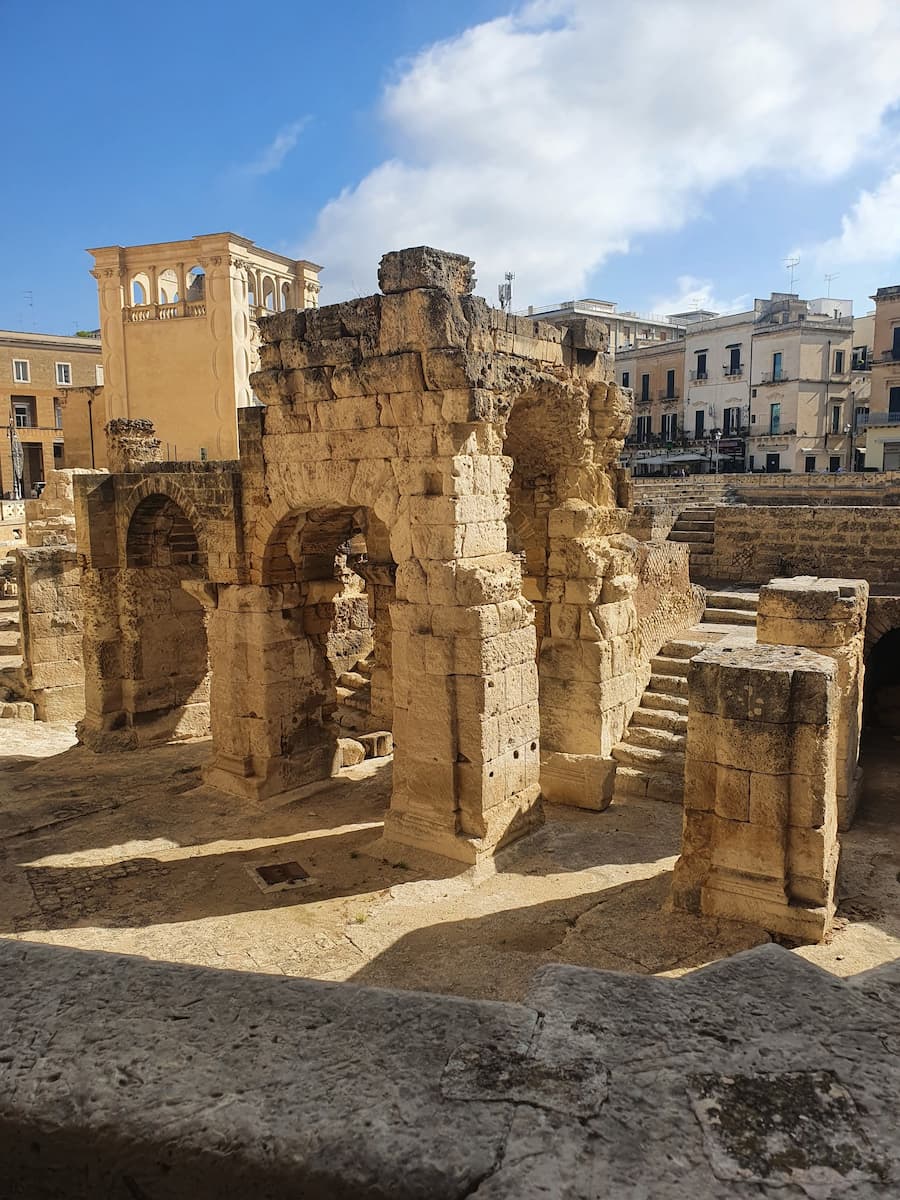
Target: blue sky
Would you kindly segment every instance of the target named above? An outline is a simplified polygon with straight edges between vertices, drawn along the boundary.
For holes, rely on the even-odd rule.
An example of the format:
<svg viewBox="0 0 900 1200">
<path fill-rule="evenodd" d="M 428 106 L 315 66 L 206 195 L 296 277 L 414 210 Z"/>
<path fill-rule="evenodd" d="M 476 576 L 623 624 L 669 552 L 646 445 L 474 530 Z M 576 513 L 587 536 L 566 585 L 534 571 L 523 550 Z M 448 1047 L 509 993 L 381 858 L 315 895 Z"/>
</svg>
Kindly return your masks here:
<svg viewBox="0 0 900 1200">
<path fill-rule="evenodd" d="M 864 311 L 875 286 L 900 282 L 900 5 L 894 0 L 819 0 L 813 20 L 806 0 L 535 0 L 521 4 L 471 0 L 442 5 L 404 0 L 331 4 L 278 0 L 254 8 L 224 0 L 215 6 L 162 0 L 152 6 L 0 0 L 0 34 L 10 47 L 3 77 L 5 127 L 0 327 L 66 332 L 97 325 L 96 296 L 86 246 L 162 241 L 230 228 L 266 247 L 324 264 L 322 303 L 373 290 L 378 257 L 387 249 L 428 241 L 476 258 L 481 292 L 493 300 L 504 269 L 516 272 L 515 307 L 591 294 L 650 312 L 691 305 L 729 309 L 788 285 L 785 257 L 798 252 L 797 288 L 809 297 L 825 294 L 825 272 L 838 273 L 830 289 Z"/>
</svg>

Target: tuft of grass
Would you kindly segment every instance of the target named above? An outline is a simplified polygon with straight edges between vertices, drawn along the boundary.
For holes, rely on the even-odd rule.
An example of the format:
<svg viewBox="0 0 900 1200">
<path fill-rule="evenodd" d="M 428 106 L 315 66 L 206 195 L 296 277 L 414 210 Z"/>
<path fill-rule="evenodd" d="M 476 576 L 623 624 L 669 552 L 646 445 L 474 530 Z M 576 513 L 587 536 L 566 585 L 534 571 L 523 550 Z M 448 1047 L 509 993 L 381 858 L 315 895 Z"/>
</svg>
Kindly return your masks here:
<svg viewBox="0 0 900 1200">
<path fill-rule="evenodd" d="M 402 860 L 392 864 L 395 869 L 406 870 L 410 870 L 408 863 Z"/>
<path fill-rule="evenodd" d="M 353 919 L 354 923 L 359 924 L 364 924 L 367 919 L 367 914 L 363 913 L 357 913 Z"/>
</svg>

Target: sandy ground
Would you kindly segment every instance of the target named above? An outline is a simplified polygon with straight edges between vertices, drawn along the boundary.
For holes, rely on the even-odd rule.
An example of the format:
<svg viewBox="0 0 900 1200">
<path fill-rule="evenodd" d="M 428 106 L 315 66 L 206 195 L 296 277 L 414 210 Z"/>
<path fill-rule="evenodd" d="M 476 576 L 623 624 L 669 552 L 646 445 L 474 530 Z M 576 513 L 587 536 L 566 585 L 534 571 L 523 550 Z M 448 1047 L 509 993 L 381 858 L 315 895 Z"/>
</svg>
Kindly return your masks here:
<svg viewBox="0 0 900 1200">
<path fill-rule="evenodd" d="M 390 791 L 391 761 L 370 761 L 267 807 L 237 801 L 201 785 L 200 766 L 209 752 L 207 741 L 102 757 L 75 745 L 72 728 L 4 719 L 0 724 L 0 935 L 214 966 L 503 999 L 521 999 L 532 971 L 545 962 L 562 962 L 643 973 L 679 973 L 767 939 L 756 928 L 666 912 L 666 899 L 680 839 L 681 811 L 676 805 L 639 801 L 597 813 L 548 806 L 546 826 L 500 856 L 496 871 L 480 877 L 427 856 L 373 857 Z M 830 944 L 803 948 L 797 953 L 840 975 L 852 974 L 896 957 L 900 951 L 900 788 L 896 767 L 900 745 L 889 739 L 870 752 L 870 790 L 854 829 L 843 838 L 840 920 Z M 263 891 L 252 867 L 298 861 L 311 880 L 285 891 Z"/>
</svg>

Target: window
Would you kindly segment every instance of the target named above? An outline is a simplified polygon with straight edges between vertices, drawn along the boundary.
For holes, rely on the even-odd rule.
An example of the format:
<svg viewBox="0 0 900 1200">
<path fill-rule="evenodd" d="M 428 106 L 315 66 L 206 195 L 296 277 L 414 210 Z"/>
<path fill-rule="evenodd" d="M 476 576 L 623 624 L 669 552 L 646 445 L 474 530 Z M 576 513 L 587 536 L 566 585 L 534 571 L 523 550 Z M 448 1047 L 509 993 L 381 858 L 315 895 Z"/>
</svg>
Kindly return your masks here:
<svg viewBox="0 0 900 1200">
<path fill-rule="evenodd" d="M 728 347 L 729 353 L 729 362 L 726 368 L 726 374 L 733 376 L 742 374 L 741 353 L 741 345 Z"/>
<path fill-rule="evenodd" d="M 58 430 L 63 428 L 62 411 L 62 407 L 59 401 L 54 401 L 54 416 L 55 426 Z"/>
<path fill-rule="evenodd" d="M 780 433 L 780 403 L 772 403 L 770 406 L 770 434 L 774 435 Z"/>
<path fill-rule="evenodd" d="M 101 386 L 104 384 L 104 369 L 102 365 L 96 363 L 95 368 L 95 381 L 96 385 Z"/>
<path fill-rule="evenodd" d="M 650 392 L 649 388 L 650 382 L 650 374 L 642 374 L 641 379 L 641 394 L 640 398 L 642 401 L 646 401 L 650 399 Z"/>
<path fill-rule="evenodd" d="M 671 442 L 675 440 L 677 436 L 677 413 L 664 414 L 662 418 L 662 437 L 665 442 Z"/>
<path fill-rule="evenodd" d="M 834 455 L 829 457 L 829 471 L 833 473 L 839 471 L 841 467 L 841 457 Z"/>
<path fill-rule="evenodd" d="M 757 388 L 752 388 L 751 391 L 751 398 L 756 398 L 757 396 Z"/>
<path fill-rule="evenodd" d="M 630 386 L 630 372 L 626 371 L 622 371 L 622 386 L 626 387 Z"/>
<path fill-rule="evenodd" d="M 831 416 L 831 433 L 839 433 L 841 430 L 841 405 L 833 405 Z"/>
<path fill-rule="evenodd" d="M 896 360 L 900 359 L 900 325 L 893 328 L 891 356 L 892 359 Z"/>
<path fill-rule="evenodd" d="M 12 407 L 14 423 L 17 428 L 32 428 L 36 426 L 35 415 L 35 398 L 24 396 L 12 396 Z"/>
<path fill-rule="evenodd" d="M 900 387 L 890 387 L 889 392 L 889 414 L 893 416 L 895 414 L 900 415 Z"/>
<path fill-rule="evenodd" d="M 766 453 L 766 471 L 771 473 L 780 471 L 780 453 Z"/>
<path fill-rule="evenodd" d="M 866 370 L 868 366 L 868 347 L 864 345 L 858 346 L 852 348 L 851 365 L 852 370 Z"/>
<path fill-rule="evenodd" d="M 705 380 L 707 377 L 707 352 L 698 352 L 696 356 L 696 368 L 695 375 L 697 380 Z"/>
<path fill-rule="evenodd" d="M 734 435 L 739 432 L 741 424 L 741 410 L 740 406 L 733 406 L 724 408 L 723 421 L 723 433 L 725 436 Z"/>
<path fill-rule="evenodd" d="M 854 414 L 854 424 L 857 429 L 866 422 L 869 412 L 868 406 L 856 406 Z"/>
<path fill-rule="evenodd" d="M 56 374 L 56 383 L 60 386 L 67 386 L 71 385 L 71 364 L 64 362 L 58 362 L 55 364 Z"/>
<path fill-rule="evenodd" d="M 28 360 L 18 359 L 13 359 L 13 381 L 19 383 L 25 383 L 30 382 L 30 365 Z"/>
<path fill-rule="evenodd" d="M 704 436 L 705 416 L 705 412 L 702 408 L 695 411 L 695 438 L 699 439 Z"/>
<path fill-rule="evenodd" d="M 755 456 L 750 454 L 748 461 L 748 466 L 751 473 L 754 469 L 755 461 Z"/>
<path fill-rule="evenodd" d="M 773 381 L 777 381 L 783 379 L 783 357 L 782 352 L 776 352 L 773 354 L 772 377 Z"/>
<path fill-rule="evenodd" d="M 844 371 L 845 351 L 841 350 L 836 350 L 834 353 L 834 374 L 842 374 Z"/>
<path fill-rule="evenodd" d="M 805 473 L 813 473 L 816 469 L 816 455 L 807 455 L 805 458 Z"/>
<path fill-rule="evenodd" d="M 648 441 L 651 435 L 651 422 L 652 418 L 649 416 L 642 416 L 637 418 L 637 438 L 639 442 L 644 442 Z"/>
<path fill-rule="evenodd" d="M 62 464 L 64 445 L 63 447 L 63 443 L 57 442 L 53 442 L 53 449 L 54 467 L 57 468 Z"/>
<path fill-rule="evenodd" d="M 675 377 L 676 371 L 673 369 L 666 372 L 666 398 L 673 398 L 676 396 L 675 385 Z"/>
</svg>

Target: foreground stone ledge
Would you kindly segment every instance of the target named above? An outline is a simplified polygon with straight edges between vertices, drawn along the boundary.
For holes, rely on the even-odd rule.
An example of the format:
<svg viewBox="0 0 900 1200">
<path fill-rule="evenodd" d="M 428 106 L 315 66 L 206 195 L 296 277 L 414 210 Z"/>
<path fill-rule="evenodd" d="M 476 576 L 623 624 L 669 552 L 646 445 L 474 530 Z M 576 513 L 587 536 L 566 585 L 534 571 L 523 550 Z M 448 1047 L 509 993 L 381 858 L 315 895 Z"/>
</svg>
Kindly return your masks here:
<svg viewBox="0 0 900 1200">
<path fill-rule="evenodd" d="M 896 1196 L 898 1149 L 895 1136 L 900 1060 L 885 1050 L 900 1034 L 896 981 L 889 966 L 849 985 L 770 944 L 675 981 L 556 966 L 540 969 L 525 1006 L 198 968 L 17 942 L 0 942 L 0 1195 L 11 1197 L 229 1200 L 267 1197 L 342 1200 L 570 1197 L 574 1200 L 636 1200 L 650 1196 L 867 1198 Z"/>
</svg>

